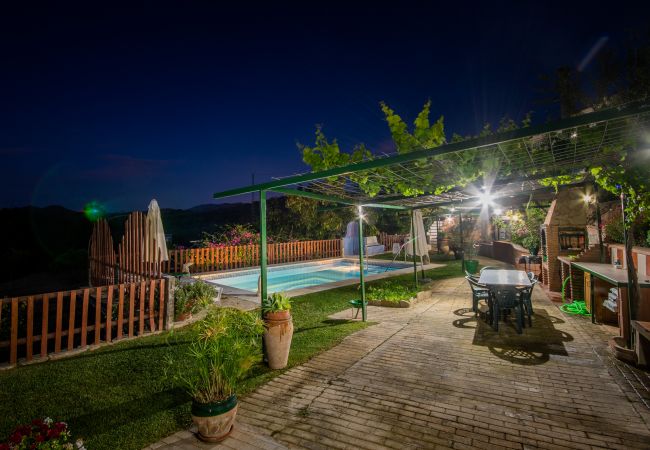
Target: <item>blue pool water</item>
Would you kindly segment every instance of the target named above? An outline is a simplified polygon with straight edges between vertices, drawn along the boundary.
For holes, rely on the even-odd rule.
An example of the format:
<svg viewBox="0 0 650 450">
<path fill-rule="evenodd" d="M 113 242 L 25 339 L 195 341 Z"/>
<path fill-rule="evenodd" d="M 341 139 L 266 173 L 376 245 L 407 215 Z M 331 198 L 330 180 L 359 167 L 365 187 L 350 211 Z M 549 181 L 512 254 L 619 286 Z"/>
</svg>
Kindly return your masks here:
<svg viewBox="0 0 650 450">
<path fill-rule="evenodd" d="M 268 289 L 270 293 L 303 288 L 344 280 L 359 278 L 359 264 L 351 261 L 342 260 L 333 262 L 317 263 L 303 263 L 272 267 L 268 271 Z M 260 273 L 259 269 L 240 271 L 215 278 L 206 279 L 205 281 L 229 287 L 253 292 L 257 292 Z M 363 275 L 377 274 L 409 267 L 398 264 L 385 265 L 368 263 Z"/>
</svg>

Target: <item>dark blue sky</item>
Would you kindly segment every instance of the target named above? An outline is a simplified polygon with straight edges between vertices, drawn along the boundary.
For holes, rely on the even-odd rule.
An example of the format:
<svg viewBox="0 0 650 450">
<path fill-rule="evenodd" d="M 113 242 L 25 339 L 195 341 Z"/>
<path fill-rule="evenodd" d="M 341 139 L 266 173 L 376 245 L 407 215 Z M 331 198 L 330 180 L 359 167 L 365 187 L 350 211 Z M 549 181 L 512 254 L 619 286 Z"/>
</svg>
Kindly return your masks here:
<svg viewBox="0 0 650 450">
<path fill-rule="evenodd" d="M 441 6 L 434 2 L 351 5 L 328 2 L 302 2 L 300 6 L 225 5 L 215 1 L 144 2 L 119 8 L 114 2 L 89 2 L 74 6 L 67 2 L 50 2 L 44 6 L 21 1 L 21 10 L 3 10 L 0 14 L 0 105 L 0 207 L 59 204 L 76 210 L 92 199 L 104 203 L 111 210 L 143 209 L 154 196 L 163 207 L 185 207 L 211 202 L 211 193 L 249 183 L 253 171 L 258 180 L 305 170 L 295 142 L 312 143 L 314 124 L 322 124 L 328 137 L 337 137 L 346 149 L 362 140 L 374 150 L 390 150 L 390 137 L 378 105 L 382 99 L 410 122 L 428 98 L 432 99 L 432 116 L 445 115 L 447 133 L 475 133 L 485 121 L 495 121 L 503 115 L 518 117 L 533 109 L 536 121 L 544 121 L 552 110 L 535 102 L 541 98 L 539 76 L 565 64 L 577 66 L 600 37 L 607 36 L 614 46 L 623 41 L 628 30 L 641 28 L 648 20 L 648 12 L 620 1 L 601 8 L 594 2 L 580 4 L 537 2 L 448 2 Z"/>
</svg>

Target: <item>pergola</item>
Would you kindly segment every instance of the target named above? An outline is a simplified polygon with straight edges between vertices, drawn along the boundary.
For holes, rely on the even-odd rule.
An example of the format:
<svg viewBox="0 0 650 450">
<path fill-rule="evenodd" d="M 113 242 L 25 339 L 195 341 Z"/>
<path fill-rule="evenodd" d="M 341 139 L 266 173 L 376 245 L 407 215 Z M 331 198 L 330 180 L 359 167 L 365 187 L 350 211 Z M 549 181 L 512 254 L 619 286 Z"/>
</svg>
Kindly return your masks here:
<svg viewBox="0 0 650 450">
<path fill-rule="evenodd" d="M 634 102 L 615 108 L 580 115 L 541 125 L 527 127 L 476 138 L 443 144 L 437 147 L 389 155 L 374 156 L 369 159 L 320 171 L 293 175 L 258 184 L 225 191 L 214 194 L 215 200 L 258 191 L 260 202 L 260 237 L 261 299 L 267 298 L 266 192 L 300 196 L 341 205 L 357 207 L 359 212 L 360 270 L 362 317 L 366 321 L 365 290 L 363 267 L 363 208 L 379 208 L 411 211 L 421 208 L 464 204 L 474 207 L 491 196 L 508 197 L 546 192 L 555 188 L 541 182 L 545 178 L 565 175 L 567 184 L 584 182 L 588 175 L 588 168 L 618 161 L 617 149 L 626 148 L 634 152 L 642 142 L 649 145 L 650 102 Z M 472 182 L 454 185 L 459 173 L 469 167 L 482 167 L 481 175 L 468 174 L 467 180 L 481 181 L 482 188 Z M 414 257 L 415 282 L 417 283 L 417 269 Z"/>
</svg>

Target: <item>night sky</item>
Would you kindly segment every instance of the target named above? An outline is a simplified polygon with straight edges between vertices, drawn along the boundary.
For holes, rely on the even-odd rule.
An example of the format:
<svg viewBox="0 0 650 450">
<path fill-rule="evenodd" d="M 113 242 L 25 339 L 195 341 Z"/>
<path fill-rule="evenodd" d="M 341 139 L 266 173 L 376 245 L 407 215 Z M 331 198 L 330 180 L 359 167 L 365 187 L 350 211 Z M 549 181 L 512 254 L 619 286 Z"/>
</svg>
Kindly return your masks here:
<svg viewBox="0 0 650 450">
<path fill-rule="evenodd" d="M 383 99 L 410 123 L 429 97 L 432 101 L 432 116 L 445 115 L 447 135 L 476 133 L 486 121 L 494 122 L 504 115 L 520 118 L 530 109 L 539 123 L 555 112 L 552 106 L 538 104 L 542 97 L 540 76 L 564 64 L 578 67 L 600 39 L 608 38 L 608 45 L 621 46 L 630 30 L 637 30 L 649 22 L 650 5 L 644 10 L 618 2 L 598 7 L 599 1 L 579 4 L 539 2 L 415 3 L 393 1 L 383 7 L 379 1 L 359 6 L 329 2 L 303 2 L 298 6 L 259 6 L 246 2 L 228 6 L 216 1 L 149 2 L 119 8 L 115 2 L 87 2 L 77 5 L 66 2 L 48 2 L 46 6 L 20 1 L 22 10 L 0 10 L 0 161 L 0 207 L 56 204 L 79 210 L 90 200 L 100 201 L 111 211 L 143 209 L 154 196 L 162 207 L 184 208 L 211 202 L 212 193 L 250 183 L 253 171 L 257 181 L 306 170 L 295 142 L 312 143 L 315 124 L 322 124 L 327 137 L 338 138 L 344 149 L 363 141 L 374 151 L 391 151 L 390 136 L 378 104 Z"/>
</svg>

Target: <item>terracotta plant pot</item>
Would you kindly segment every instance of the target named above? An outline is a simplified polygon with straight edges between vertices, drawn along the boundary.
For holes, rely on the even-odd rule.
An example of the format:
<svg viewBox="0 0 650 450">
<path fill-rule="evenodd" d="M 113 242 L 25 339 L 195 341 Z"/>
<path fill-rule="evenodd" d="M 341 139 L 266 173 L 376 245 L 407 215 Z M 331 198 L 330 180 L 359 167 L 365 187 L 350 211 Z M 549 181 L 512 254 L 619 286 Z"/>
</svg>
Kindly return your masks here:
<svg viewBox="0 0 650 450">
<path fill-rule="evenodd" d="M 609 346 L 616 358 L 622 361 L 634 364 L 638 363 L 637 362 L 637 357 L 635 351 L 626 347 L 625 339 L 621 336 L 616 336 L 609 339 Z"/>
<path fill-rule="evenodd" d="M 233 395 L 225 401 L 206 404 L 195 402 L 192 403 L 192 419 L 198 429 L 198 437 L 205 442 L 219 442 L 226 438 L 232 430 L 238 407 L 237 397 Z"/>
<path fill-rule="evenodd" d="M 269 367 L 272 369 L 281 369 L 286 367 L 290 350 L 293 332 L 293 325 L 291 315 L 289 311 L 280 311 L 272 313 L 265 313 L 264 318 L 266 328 L 263 336 L 263 340 Z"/>
<path fill-rule="evenodd" d="M 440 240 L 440 248 L 441 252 L 445 253 L 445 254 L 449 253 L 450 249 L 449 246 L 449 240 L 448 238 L 444 238 Z"/>
<path fill-rule="evenodd" d="M 184 321 L 189 319 L 192 317 L 192 313 L 190 312 L 185 312 L 181 314 L 180 314 L 176 317 L 175 321 L 178 322 Z"/>
</svg>

